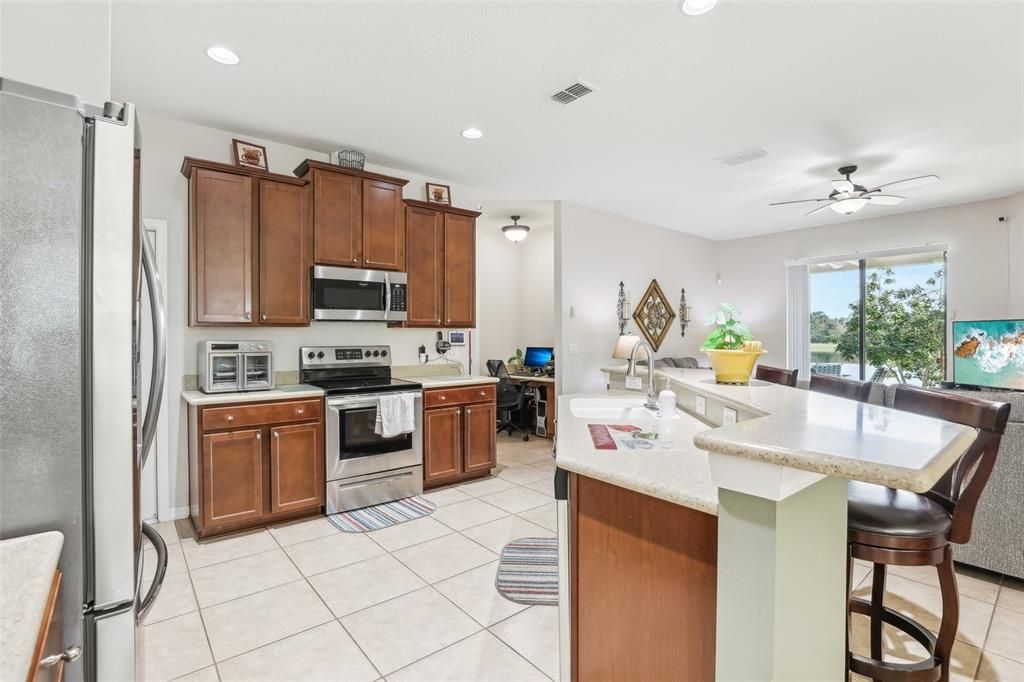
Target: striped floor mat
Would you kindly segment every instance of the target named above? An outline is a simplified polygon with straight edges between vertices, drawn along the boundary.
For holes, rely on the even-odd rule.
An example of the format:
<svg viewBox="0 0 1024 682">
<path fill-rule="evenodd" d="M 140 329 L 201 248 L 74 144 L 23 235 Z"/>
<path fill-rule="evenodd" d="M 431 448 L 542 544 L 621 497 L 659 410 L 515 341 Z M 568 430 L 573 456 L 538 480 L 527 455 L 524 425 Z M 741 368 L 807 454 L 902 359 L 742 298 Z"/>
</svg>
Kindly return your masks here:
<svg viewBox="0 0 1024 682">
<path fill-rule="evenodd" d="M 557 538 L 523 538 L 509 543 L 503 548 L 499 562 L 495 585 L 498 592 L 507 599 L 516 603 L 532 605 L 553 605 L 558 603 L 558 563 Z"/>
<path fill-rule="evenodd" d="M 418 496 L 411 497 L 327 516 L 328 520 L 341 531 L 352 533 L 368 532 L 385 528 L 429 515 L 436 509 L 436 505 Z"/>
</svg>

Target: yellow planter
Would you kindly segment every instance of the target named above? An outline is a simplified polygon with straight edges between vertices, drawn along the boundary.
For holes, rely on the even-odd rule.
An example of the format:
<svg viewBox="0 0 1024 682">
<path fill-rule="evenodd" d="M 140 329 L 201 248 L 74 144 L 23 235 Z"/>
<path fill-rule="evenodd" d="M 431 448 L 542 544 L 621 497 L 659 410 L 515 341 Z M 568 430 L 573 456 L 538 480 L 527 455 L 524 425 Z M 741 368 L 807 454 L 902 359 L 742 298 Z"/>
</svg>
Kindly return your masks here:
<svg viewBox="0 0 1024 682">
<path fill-rule="evenodd" d="M 724 384 L 748 384 L 758 358 L 762 353 L 767 352 L 760 348 L 748 350 L 727 350 L 705 349 L 701 349 L 710 359 L 715 375 L 716 382 Z"/>
</svg>

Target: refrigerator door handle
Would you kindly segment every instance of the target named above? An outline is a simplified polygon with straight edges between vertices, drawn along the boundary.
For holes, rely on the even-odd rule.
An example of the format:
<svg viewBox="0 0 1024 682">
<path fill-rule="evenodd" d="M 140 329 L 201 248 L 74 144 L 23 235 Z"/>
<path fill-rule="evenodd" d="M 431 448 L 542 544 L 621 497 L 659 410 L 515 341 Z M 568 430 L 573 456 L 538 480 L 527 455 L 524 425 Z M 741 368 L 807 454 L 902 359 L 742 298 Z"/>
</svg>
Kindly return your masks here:
<svg viewBox="0 0 1024 682">
<path fill-rule="evenodd" d="M 168 564 L 167 546 L 157 531 L 148 523 L 142 521 L 142 532 L 155 548 L 157 555 L 157 563 L 152 582 L 145 596 L 141 598 L 137 611 L 137 618 L 141 622 L 155 601 L 163 584 Z M 140 587 L 142 581 L 141 570 L 138 578 Z"/>
<path fill-rule="evenodd" d="M 140 470 L 145 467 L 156 433 L 157 424 L 161 408 L 166 369 L 166 333 L 167 323 L 160 276 L 156 269 L 153 249 L 145 230 L 140 227 L 141 261 L 146 280 L 151 311 L 154 356 L 151 371 L 151 377 L 146 412 L 143 422 L 140 448 L 138 457 Z"/>
</svg>

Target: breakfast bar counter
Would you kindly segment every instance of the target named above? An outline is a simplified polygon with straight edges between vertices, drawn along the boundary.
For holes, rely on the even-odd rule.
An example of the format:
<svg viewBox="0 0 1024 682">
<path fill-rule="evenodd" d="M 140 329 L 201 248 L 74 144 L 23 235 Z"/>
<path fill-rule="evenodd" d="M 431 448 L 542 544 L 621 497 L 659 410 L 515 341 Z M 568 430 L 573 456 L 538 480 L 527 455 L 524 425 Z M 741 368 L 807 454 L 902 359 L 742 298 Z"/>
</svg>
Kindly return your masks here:
<svg viewBox="0 0 1024 682">
<path fill-rule="evenodd" d="M 624 658 L 639 668 L 614 668 L 611 675 L 658 675 L 675 668 L 695 678 L 724 680 L 757 679 L 844 679 L 845 671 L 847 480 L 855 480 L 915 491 L 928 490 L 971 445 L 976 430 L 945 421 L 755 380 L 745 386 L 716 384 L 710 370 L 655 369 L 657 386 L 674 390 L 678 412 L 663 419 L 643 407 L 645 393 L 617 390 L 624 368 L 609 368 L 609 393 L 561 396 L 556 463 L 568 481 L 565 504 L 559 504 L 560 537 L 564 539 L 564 590 L 571 595 L 563 619 L 563 674 L 576 679 L 603 677 Z M 631 632 L 608 622 L 593 624 L 590 616 L 618 573 L 621 587 L 628 575 L 651 584 L 628 588 L 630 602 L 617 607 L 635 611 L 660 627 L 637 633 L 644 625 L 625 614 L 617 623 L 630 623 Z M 631 509 L 629 518 L 610 518 L 596 502 L 618 495 L 617 504 Z M 710 590 L 717 596 L 711 607 L 697 595 Z M 620 640 L 642 651 L 618 651 Z M 667 517 L 669 529 L 657 530 Z M 671 630 L 671 642 L 661 630 Z"/>
</svg>

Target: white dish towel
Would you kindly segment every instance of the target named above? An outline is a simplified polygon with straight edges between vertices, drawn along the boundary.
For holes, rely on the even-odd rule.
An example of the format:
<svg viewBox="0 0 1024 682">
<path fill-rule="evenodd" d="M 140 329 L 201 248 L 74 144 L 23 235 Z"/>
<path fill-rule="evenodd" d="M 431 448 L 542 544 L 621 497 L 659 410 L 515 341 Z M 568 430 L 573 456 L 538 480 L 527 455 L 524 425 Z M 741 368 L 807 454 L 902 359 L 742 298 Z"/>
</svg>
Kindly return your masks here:
<svg viewBox="0 0 1024 682">
<path fill-rule="evenodd" d="M 394 437 L 406 433 L 411 433 L 415 430 L 414 395 L 407 393 L 397 393 L 378 396 L 378 401 L 374 432 L 386 438 Z"/>
</svg>

